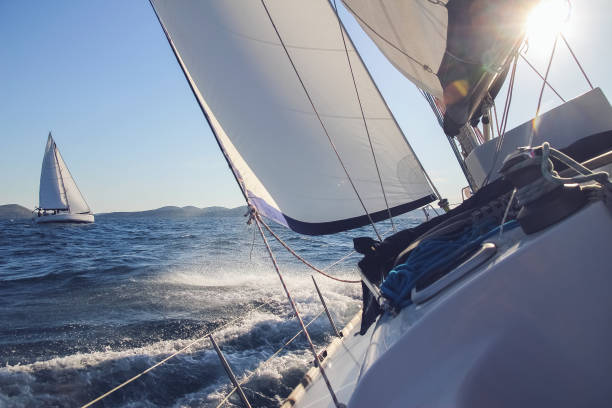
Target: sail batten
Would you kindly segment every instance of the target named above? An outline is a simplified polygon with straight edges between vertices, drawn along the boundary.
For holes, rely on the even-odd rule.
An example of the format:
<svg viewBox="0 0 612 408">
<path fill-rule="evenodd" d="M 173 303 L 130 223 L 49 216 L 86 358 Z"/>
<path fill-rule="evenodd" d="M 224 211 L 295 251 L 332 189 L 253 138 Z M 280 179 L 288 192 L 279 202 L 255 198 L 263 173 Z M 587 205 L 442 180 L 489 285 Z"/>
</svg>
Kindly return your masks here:
<svg viewBox="0 0 612 408">
<path fill-rule="evenodd" d="M 248 202 L 264 215 L 299 232 L 310 234 L 330 233 L 367 224 L 368 219 L 331 145 L 331 140 L 364 202 L 369 214 L 388 214 L 364 125 L 365 118 L 380 167 L 381 177 L 392 211 L 397 213 L 424 201 L 423 206 L 435 198 L 419 164 L 354 48 L 350 44 L 348 51 L 356 76 L 353 84 L 336 14 L 326 0 L 300 1 L 266 0 L 269 18 L 260 1 L 215 0 L 206 2 L 152 0 L 152 4 L 191 87 Z M 363 116 L 355 92 L 355 83 L 362 100 Z M 278 36 L 287 44 L 286 53 Z M 277 35 L 270 20 L 276 25 Z"/>
</svg>

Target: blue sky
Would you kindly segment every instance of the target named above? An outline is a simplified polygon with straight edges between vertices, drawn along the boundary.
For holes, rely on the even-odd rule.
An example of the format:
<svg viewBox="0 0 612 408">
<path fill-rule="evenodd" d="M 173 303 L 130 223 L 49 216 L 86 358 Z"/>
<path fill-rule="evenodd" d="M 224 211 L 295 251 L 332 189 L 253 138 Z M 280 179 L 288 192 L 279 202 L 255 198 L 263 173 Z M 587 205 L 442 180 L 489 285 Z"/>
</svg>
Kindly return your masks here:
<svg viewBox="0 0 612 408">
<path fill-rule="evenodd" d="M 62 154 L 86 199 L 95 212 L 143 210 L 167 205 L 224 206 L 232 207 L 244 204 L 242 196 L 193 97 L 150 6 L 146 0 L 30 1 L 0 0 L 0 35 L 4 42 L 0 50 L 0 139 L 2 143 L 2 159 L 0 163 L 0 204 L 17 203 L 32 208 L 37 202 L 40 169 L 47 133 L 52 131 Z M 460 188 L 466 184 L 443 136 L 427 106 L 412 84 L 402 78 L 363 36 L 356 34 L 354 38 L 377 83 L 412 145 L 439 189 L 452 201 L 458 201 Z M 612 8 L 606 0 L 583 0 L 573 5 L 572 17 L 564 32 L 595 85 L 606 91 L 610 88 L 610 14 Z M 509 126 L 520 124 L 534 115 L 541 82 L 524 64 L 520 64 Z M 567 99 L 587 91 L 586 83 L 564 47 L 560 45 L 549 79 Z M 544 72 L 548 50 L 536 44 L 529 49 L 528 58 Z M 560 103 L 552 92 L 545 92 L 543 105 L 548 109 Z"/>
</svg>

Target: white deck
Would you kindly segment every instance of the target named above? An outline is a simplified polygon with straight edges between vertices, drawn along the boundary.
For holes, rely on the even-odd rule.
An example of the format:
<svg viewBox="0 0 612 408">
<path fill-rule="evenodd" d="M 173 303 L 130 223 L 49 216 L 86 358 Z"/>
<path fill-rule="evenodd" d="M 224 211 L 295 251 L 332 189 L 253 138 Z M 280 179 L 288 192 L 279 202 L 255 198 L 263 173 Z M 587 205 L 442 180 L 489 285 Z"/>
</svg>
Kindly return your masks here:
<svg viewBox="0 0 612 408">
<path fill-rule="evenodd" d="M 397 317 L 383 316 L 367 336 L 348 335 L 337 352 L 327 357 L 324 365 L 339 400 L 351 407 L 545 407 L 608 407 L 612 396 L 608 375 L 612 370 L 612 263 L 609 258 L 612 245 L 612 216 L 602 202 L 596 202 L 560 223 L 538 233 L 526 237 L 519 228 L 508 232 L 492 260 L 422 305 L 405 308 Z M 321 377 L 315 377 L 302 396 L 297 394 L 295 407 L 334 407 Z"/>
</svg>

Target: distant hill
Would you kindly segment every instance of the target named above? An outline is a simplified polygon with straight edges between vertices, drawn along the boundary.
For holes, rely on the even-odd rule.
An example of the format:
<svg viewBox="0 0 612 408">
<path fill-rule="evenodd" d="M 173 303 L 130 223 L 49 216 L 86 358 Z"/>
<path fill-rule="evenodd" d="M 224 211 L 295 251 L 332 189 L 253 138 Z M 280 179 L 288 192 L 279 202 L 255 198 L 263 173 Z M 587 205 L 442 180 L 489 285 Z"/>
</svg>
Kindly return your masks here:
<svg viewBox="0 0 612 408">
<path fill-rule="evenodd" d="M 244 215 L 247 211 L 247 207 L 243 206 L 229 209 L 224 207 L 215 206 L 211 207 L 200 208 L 192 206 L 179 207 L 175 206 L 166 206 L 157 209 L 133 212 L 115 212 L 99 214 L 96 214 L 96 217 L 103 216 L 123 217 L 128 216 L 167 217 L 188 217 L 211 216 L 233 216 Z"/>
<path fill-rule="evenodd" d="M 26 219 L 32 217 L 32 210 L 26 208 L 17 204 L 9 204 L 7 205 L 0 205 L 0 220 L 15 219 Z"/>
</svg>

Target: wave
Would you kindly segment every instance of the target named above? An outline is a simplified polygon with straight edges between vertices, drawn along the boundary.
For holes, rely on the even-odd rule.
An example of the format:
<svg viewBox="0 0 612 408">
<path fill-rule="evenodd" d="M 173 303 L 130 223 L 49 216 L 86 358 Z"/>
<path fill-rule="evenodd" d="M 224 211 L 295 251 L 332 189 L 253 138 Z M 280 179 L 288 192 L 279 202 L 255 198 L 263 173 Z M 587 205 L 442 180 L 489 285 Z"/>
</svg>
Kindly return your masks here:
<svg viewBox="0 0 612 408">
<path fill-rule="evenodd" d="M 6 365 L 0 369 L 0 405 L 19 407 L 36 406 L 71 406 L 87 402 L 201 337 L 203 333 L 188 339 L 159 341 L 143 346 L 119 351 L 110 349 L 86 353 L 81 353 L 25 364 Z M 267 363 L 262 363 L 299 330 L 297 323 L 287 312 L 279 316 L 279 307 L 270 302 L 271 308 L 248 312 L 244 319 L 214 332 L 214 336 L 240 380 L 254 374 L 246 384 L 250 398 L 256 406 L 277 406 L 279 400 L 287 395 L 300 379 L 311 359 L 301 337 L 277 358 Z M 205 338 L 192 348 L 142 377 L 106 399 L 101 405 L 122 407 L 137 406 L 216 406 L 229 390 L 228 381 L 216 356 Z M 326 344 L 330 338 L 329 322 L 320 317 L 309 329 L 316 344 Z M 314 299 L 302 297 L 300 306 L 307 322 L 320 310 Z M 353 304 L 352 313 L 358 308 Z M 346 316 L 339 316 L 344 323 Z"/>
</svg>

